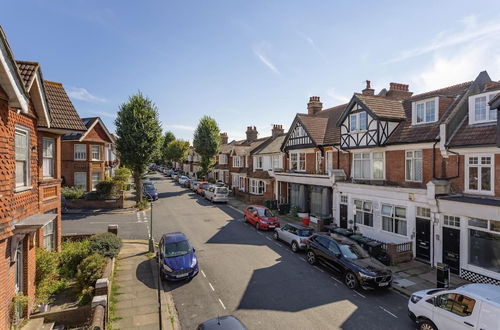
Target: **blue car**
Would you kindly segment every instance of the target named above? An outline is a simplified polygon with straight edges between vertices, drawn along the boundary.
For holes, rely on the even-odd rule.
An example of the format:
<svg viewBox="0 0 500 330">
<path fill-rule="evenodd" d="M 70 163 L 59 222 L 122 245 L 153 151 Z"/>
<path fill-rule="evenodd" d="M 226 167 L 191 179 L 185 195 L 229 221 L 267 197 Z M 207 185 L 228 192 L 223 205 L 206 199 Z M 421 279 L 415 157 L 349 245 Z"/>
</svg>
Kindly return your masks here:
<svg viewBox="0 0 500 330">
<path fill-rule="evenodd" d="M 187 238 L 183 233 L 177 232 L 164 234 L 160 241 L 158 246 L 162 278 L 171 281 L 175 281 L 191 279 L 197 275 L 199 271 L 198 261 L 195 253 L 195 249 L 191 246 Z"/>
<path fill-rule="evenodd" d="M 143 191 L 144 195 L 147 199 L 151 201 L 155 201 L 158 200 L 158 194 L 156 189 L 153 183 L 147 182 L 143 184 Z"/>
</svg>

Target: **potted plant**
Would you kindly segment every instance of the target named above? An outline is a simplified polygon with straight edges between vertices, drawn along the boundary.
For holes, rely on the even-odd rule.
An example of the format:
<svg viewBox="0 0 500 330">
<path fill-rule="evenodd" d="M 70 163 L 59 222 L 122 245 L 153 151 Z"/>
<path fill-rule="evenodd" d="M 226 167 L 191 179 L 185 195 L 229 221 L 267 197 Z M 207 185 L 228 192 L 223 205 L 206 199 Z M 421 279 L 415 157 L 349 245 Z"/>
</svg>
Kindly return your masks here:
<svg viewBox="0 0 500 330">
<path fill-rule="evenodd" d="M 16 325 L 20 322 L 24 314 L 24 310 L 25 310 L 28 304 L 28 297 L 22 294 L 18 294 L 13 297 L 13 298 L 11 306 L 11 313 L 13 324 Z"/>
</svg>

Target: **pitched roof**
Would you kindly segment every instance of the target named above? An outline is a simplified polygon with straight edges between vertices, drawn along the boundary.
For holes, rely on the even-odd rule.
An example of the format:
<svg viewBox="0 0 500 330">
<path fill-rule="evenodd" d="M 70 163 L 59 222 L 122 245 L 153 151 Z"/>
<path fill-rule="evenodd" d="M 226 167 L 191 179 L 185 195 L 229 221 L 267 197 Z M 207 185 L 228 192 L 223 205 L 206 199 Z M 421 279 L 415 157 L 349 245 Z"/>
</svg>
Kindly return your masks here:
<svg viewBox="0 0 500 330">
<path fill-rule="evenodd" d="M 353 97 L 358 100 L 362 103 L 377 116 L 381 118 L 394 119 L 400 120 L 406 118 L 405 112 L 401 101 L 387 97 L 374 95 L 365 95 L 357 93 Z"/>
<path fill-rule="evenodd" d="M 264 170 L 255 170 L 257 171 L 250 172 L 248 173 L 248 177 L 252 178 L 261 179 L 272 179 L 272 177 L 270 176 L 268 171 Z"/>
<path fill-rule="evenodd" d="M 496 122 L 470 125 L 468 125 L 468 116 L 466 116 L 453 135 L 449 141 L 448 145 L 452 147 L 464 146 L 481 145 L 495 145 L 497 136 L 497 129 Z"/>
<path fill-rule="evenodd" d="M 51 127 L 55 128 L 66 129 L 77 131 L 86 131 L 87 129 L 84 125 L 61 83 L 49 81 L 44 81 L 44 85 L 46 93 L 48 105 L 49 105 L 51 121 Z"/>
<path fill-rule="evenodd" d="M 319 114 L 313 115 L 301 114 L 297 114 L 297 117 L 303 125 L 305 130 L 316 145 L 323 145 L 325 135 L 328 124 L 328 117 L 321 117 L 317 115 Z"/>
<path fill-rule="evenodd" d="M 336 123 L 342 114 L 347 104 L 344 104 L 326 109 L 316 114 L 321 117 L 328 117 L 328 122 L 323 143 L 326 145 L 332 145 L 340 143 L 340 129 L 336 128 Z"/>
<path fill-rule="evenodd" d="M 497 93 L 489 102 L 489 104 L 491 108 L 497 108 L 497 110 L 500 106 L 500 93 Z"/>
<path fill-rule="evenodd" d="M 253 141 L 249 141 L 245 140 L 235 141 L 233 145 L 232 146 L 231 151 L 235 154 L 241 156 L 249 155 L 252 151 L 272 137 L 263 137 L 265 138 L 260 138 Z"/>
<path fill-rule="evenodd" d="M 407 118 L 399 124 L 387 140 L 387 144 L 411 143 L 424 142 L 431 142 L 436 140 L 439 135 L 439 125 L 446 120 L 446 119 L 462 96 L 472 84 L 474 82 L 470 81 L 450 86 L 440 89 L 415 95 L 403 102 L 403 107 Z M 440 112 L 439 118 L 437 122 L 426 124 L 412 125 L 412 102 L 432 97 L 440 97 L 440 101 L 444 105 L 448 104 L 442 113 Z"/>
<path fill-rule="evenodd" d="M 32 82 L 35 77 L 36 72 L 39 67 L 39 65 L 37 62 L 25 61 L 16 60 L 17 67 L 24 84 L 27 90 L 30 87 Z"/>
<path fill-rule="evenodd" d="M 261 148 L 257 148 L 260 149 L 254 153 L 258 154 L 264 154 L 277 153 L 281 152 L 280 148 L 286 136 L 286 134 L 282 134 L 273 138 L 272 139 L 268 144 Z"/>
</svg>

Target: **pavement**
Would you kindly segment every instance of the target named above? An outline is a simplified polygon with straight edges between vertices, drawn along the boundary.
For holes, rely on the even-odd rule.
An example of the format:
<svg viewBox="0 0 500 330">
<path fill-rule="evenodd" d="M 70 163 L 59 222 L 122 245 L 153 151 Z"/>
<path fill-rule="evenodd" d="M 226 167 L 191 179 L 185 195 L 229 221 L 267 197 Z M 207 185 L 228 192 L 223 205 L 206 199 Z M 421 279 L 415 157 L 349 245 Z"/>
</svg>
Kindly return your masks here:
<svg viewBox="0 0 500 330">
<path fill-rule="evenodd" d="M 153 211 L 122 214 L 63 215 L 63 233 L 87 233 L 105 231 L 109 224 L 118 224 L 118 235 L 125 239 L 147 239 L 151 228 L 156 241 L 166 232 L 180 231 L 186 234 L 196 251 L 201 271 L 193 280 L 171 283 L 163 282 L 163 291 L 171 293 L 182 329 L 195 329 L 199 323 L 218 316 L 231 314 L 236 316 L 250 329 L 415 329 L 407 315 L 407 298 L 391 290 L 363 291 L 351 291 L 342 282 L 342 277 L 320 266 L 312 267 L 306 261 L 303 253 L 293 253 L 289 246 L 274 240 L 271 232 L 262 232 L 244 223 L 242 214 L 231 204 L 213 204 L 158 174 L 150 178 L 156 185 L 160 199 L 154 203 Z M 132 296 L 141 297 L 146 294 L 153 301 L 153 295 L 138 289 L 130 297 L 128 304 L 134 304 Z M 126 266 L 136 269 L 146 259 L 142 254 L 137 261 Z M 139 279 L 139 283 L 130 281 L 131 286 L 150 287 Z M 129 310 L 131 322 L 135 311 Z M 129 273 L 129 281 L 135 280 Z M 123 321 L 124 326 L 132 324 Z"/>
<path fill-rule="evenodd" d="M 176 329 L 180 329 L 178 318 L 170 293 L 163 289 L 162 281 L 158 280 L 158 265 L 154 258 L 147 258 L 148 244 L 147 240 L 124 240 L 124 244 L 118 257 L 115 272 L 115 281 L 112 285 L 118 285 L 118 292 L 116 296 L 117 304 L 116 302 L 115 316 L 119 319 L 113 322 L 113 328 L 120 329 Z M 158 296 L 160 295 L 161 302 L 161 313 Z M 161 317 L 162 328 L 160 328 L 160 319 Z"/>
</svg>

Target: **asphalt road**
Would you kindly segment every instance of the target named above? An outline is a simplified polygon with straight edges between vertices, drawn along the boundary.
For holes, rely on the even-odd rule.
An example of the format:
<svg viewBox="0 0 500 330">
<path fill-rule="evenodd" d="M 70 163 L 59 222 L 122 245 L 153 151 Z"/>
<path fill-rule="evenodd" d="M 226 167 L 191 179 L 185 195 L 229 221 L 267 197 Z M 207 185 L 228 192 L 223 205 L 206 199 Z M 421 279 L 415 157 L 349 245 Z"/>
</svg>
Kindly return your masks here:
<svg viewBox="0 0 500 330">
<path fill-rule="evenodd" d="M 189 191 L 160 176 L 153 176 L 160 198 L 155 204 L 153 211 L 153 235 L 156 240 L 165 232 L 182 231 L 187 235 L 195 248 L 200 264 L 200 274 L 190 282 L 180 282 L 166 285 L 173 296 L 183 329 L 195 329 L 200 322 L 221 315 L 234 314 L 250 329 L 416 329 L 407 316 L 407 299 L 390 290 L 374 291 L 351 291 L 341 283 L 341 278 L 321 267 L 312 267 L 305 260 L 303 253 L 293 254 L 288 246 L 273 240 L 271 233 L 259 232 L 243 222 L 242 214 L 226 205 L 212 205 Z M 63 215 L 63 233 L 69 233 L 106 231 L 108 224 L 119 224 L 119 236 L 124 238 L 143 239 L 148 238 L 150 211 L 130 214 L 104 214 L 87 216 Z"/>
</svg>

